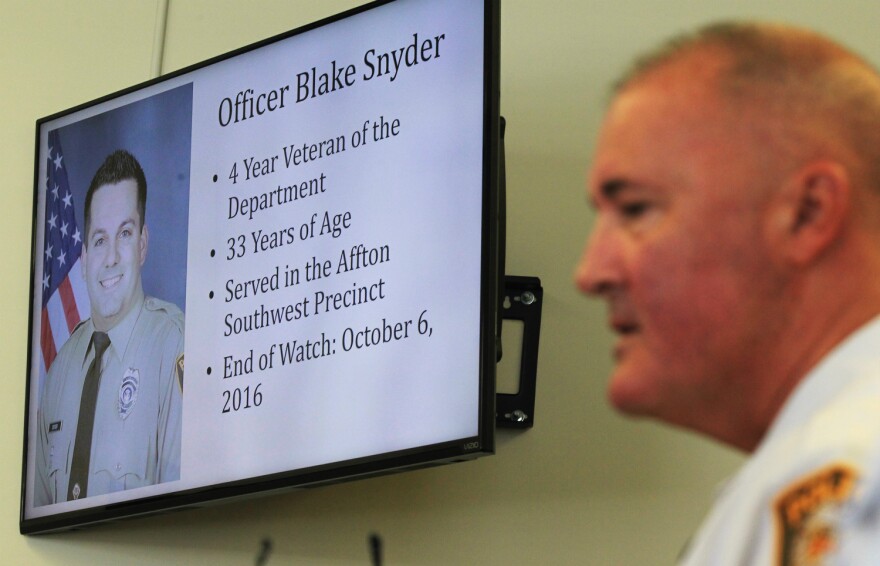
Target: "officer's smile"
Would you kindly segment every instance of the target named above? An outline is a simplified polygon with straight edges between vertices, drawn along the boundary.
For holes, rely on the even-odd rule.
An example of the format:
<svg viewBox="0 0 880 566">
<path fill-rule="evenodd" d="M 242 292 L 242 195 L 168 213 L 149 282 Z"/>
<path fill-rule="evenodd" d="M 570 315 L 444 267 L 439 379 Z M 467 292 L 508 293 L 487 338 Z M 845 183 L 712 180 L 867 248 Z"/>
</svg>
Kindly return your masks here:
<svg viewBox="0 0 880 566">
<path fill-rule="evenodd" d="M 105 289 L 109 289 L 114 287 L 120 282 L 124 275 L 121 274 L 107 279 L 100 280 L 101 287 Z"/>
</svg>

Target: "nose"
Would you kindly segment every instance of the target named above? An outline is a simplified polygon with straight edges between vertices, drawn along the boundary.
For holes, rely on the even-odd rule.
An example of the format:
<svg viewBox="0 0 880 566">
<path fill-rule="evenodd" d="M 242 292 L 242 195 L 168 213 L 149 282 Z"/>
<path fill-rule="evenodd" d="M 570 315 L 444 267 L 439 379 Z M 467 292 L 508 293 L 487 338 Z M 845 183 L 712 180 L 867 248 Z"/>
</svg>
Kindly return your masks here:
<svg viewBox="0 0 880 566">
<path fill-rule="evenodd" d="M 109 238 L 108 243 L 106 247 L 105 263 L 105 267 L 112 267 L 116 265 L 119 260 L 119 246 L 118 241 L 114 238 Z"/>
<path fill-rule="evenodd" d="M 619 245 L 609 227 L 600 216 L 588 238 L 580 260 L 575 269 L 574 276 L 575 284 L 582 293 L 599 296 L 606 295 L 622 284 L 622 270 Z"/>
</svg>

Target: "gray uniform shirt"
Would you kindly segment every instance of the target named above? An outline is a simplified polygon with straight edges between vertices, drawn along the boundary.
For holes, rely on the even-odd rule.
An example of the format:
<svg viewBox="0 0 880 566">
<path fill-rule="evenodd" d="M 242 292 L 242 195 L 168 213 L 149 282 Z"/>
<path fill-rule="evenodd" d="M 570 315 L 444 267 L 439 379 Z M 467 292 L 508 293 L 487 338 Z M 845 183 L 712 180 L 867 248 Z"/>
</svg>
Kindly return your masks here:
<svg viewBox="0 0 880 566">
<path fill-rule="evenodd" d="M 122 320 L 108 332 L 111 343 L 104 355 L 95 412 L 87 497 L 180 479 L 180 459 L 184 332 L 183 312 L 174 305 L 151 297 L 143 297 Z M 49 370 L 40 401 L 36 474 L 34 506 L 66 501 L 83 385 L 88 368 L 94 356 L 92 341 L 94 326 L 89 318 L 79 325 L 62 348 Z"/>
</svg>

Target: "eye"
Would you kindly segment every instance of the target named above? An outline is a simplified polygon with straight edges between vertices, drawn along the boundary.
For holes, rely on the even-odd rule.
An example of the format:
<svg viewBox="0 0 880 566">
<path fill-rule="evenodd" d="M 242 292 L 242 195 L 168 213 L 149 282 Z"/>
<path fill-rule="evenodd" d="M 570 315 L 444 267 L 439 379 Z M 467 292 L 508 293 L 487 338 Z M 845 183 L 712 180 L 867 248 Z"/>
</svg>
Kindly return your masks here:
<svg viewBox="0 0 880 566">
<path fill-rule="evenodd" d="M 639 217 L 649 210 L 650 206 L 650 203 L 646 201 L 633 201 L 620 204 L 619 209 L 623 216 L 629 219 L 634 219 Z"/>
<path fill-rule="evenodd" d="M 103 245 L 104 243 L 104 239 L 103 237 L 99 237 L 93 241 L 93 247 L 99 247 Z"/>
<path fill-rule="evenodd" d="M 120 233 L 120 238 L 126 238 L 131 237 L 132 233 L 131 229 L 125 228 L 127 229 L 123 229 Z"/>
</svg>

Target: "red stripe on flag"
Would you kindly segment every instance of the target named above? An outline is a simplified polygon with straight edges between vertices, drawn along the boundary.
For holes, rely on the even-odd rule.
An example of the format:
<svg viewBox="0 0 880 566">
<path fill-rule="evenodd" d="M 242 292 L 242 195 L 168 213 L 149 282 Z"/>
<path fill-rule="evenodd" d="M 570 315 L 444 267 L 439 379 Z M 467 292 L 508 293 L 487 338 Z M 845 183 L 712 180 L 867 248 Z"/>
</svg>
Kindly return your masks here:
<svg viewBox="0 0 880 566">
<path fill-rule="evenodd" d="M 45 307 L 42 309 L 41 324 L 41 340 L 40 340 L 45 366 L 47 370 L 51 365 L 56 357 L 57 353 L 52 333 L 47 309 Z"/>
<path fill-rule="evenodd" d="M 78 311 L 75 297 L 71 286 L 69 277 L 65 277 L 58 288 L 69 332 L 72 333 L 74 329 L 81 319 Z"/>
</svg>

